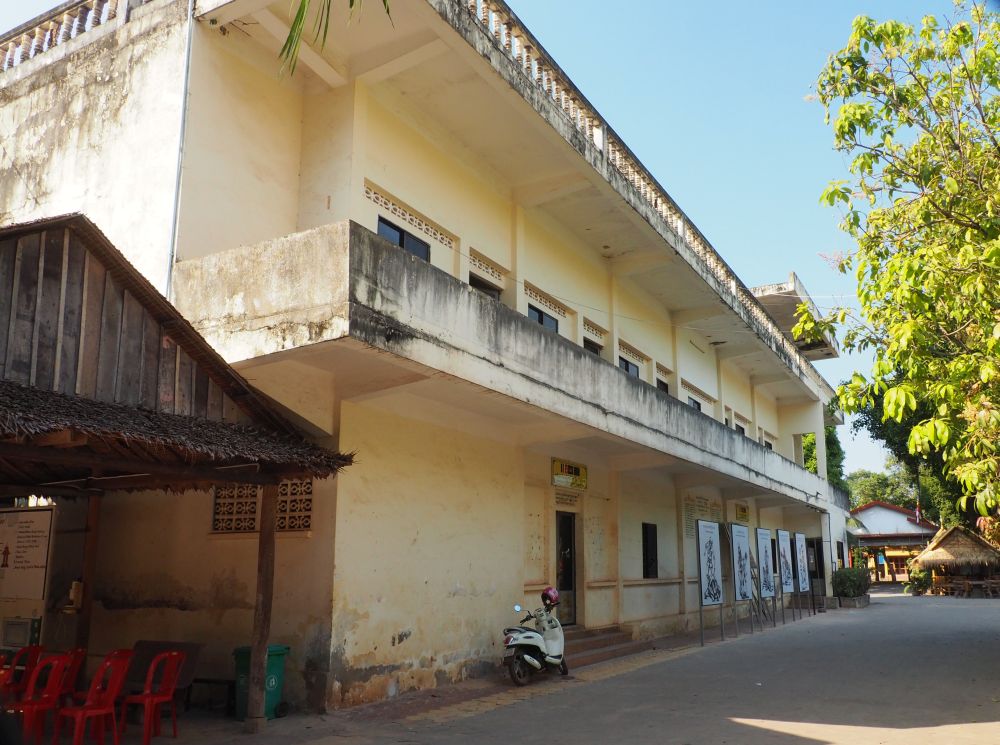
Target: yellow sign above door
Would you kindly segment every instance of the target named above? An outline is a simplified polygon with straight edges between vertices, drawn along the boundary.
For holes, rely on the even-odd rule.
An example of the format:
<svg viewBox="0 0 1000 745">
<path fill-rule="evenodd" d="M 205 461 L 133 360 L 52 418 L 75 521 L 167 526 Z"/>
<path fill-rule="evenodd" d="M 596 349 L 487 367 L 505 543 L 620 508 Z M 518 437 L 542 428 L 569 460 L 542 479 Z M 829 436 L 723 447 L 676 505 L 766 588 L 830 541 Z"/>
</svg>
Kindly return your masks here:
<svg viewBox="0 0 1000 745">
<path fill-rule="evenodd" d="M 587 470 L 586 466 L 553 458 L 552 461 L 552 485 L 560 487 L 584 490 L 587 488 Z"/>
</svg>

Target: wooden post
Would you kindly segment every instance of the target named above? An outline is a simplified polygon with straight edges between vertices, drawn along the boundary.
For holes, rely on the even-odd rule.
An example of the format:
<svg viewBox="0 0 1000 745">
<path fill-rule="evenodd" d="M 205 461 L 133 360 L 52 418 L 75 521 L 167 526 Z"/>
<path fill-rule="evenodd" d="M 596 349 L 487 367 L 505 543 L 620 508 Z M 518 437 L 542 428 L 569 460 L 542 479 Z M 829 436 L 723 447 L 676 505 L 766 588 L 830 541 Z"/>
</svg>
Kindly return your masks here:
<svg viewBox="0 0 1000 745">
<path fill-rule="evenodd" d="M 256 733 L 263 729 L 266 722 L 265 707 L 267 651 L 270 632 L 274 577 L 276 520 L 277 514 L 278 485 L 265 485 L 262 489 L 262 496 L 260 509 L 256 600 L 253 623 L 249 679 L 248 684 L 248 710 L 245 728 L 248 733 Z"/>
<path fill-rule="evenodd" d="M 90 495 L 88 499 L 88 510 L 86 522 L 83 559 L 83 569 L 81 579 L 83 583 L 83 592 L 80 610 L 76 625 L 75 646 L 79 648 L 89 648 L 89 641 L 92 613 L 92 609 L 97 560 L 101 498 L 96 495 Z"/>
</svg>

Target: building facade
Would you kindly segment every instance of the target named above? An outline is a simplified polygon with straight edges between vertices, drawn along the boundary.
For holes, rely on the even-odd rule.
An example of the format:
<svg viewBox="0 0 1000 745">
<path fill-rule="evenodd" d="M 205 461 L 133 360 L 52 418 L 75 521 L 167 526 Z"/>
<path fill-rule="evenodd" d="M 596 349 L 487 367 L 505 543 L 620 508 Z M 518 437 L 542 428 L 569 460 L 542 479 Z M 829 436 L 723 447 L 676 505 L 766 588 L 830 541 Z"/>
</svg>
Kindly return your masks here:
<svg viewBox="0 0 1000 745">
<path fill-rule="evenodd" d="M 464 677 L 495 665 L 512 603 L 531 603 L 549 583 L 564 592 L 563 621 L 590 628 L 621 626 L 640 639 L 691 628 L 698 618 L 697 518 L 803 532 L 823 567 L 836 566 L 849 504 L 826 480 L 823 426 L 840 421 L 828 406 L 834 393 L 811 362 L 837 353 L 834 342 L 802 348 L 791 339 L 786 305 L 809 300 L 799 281 L 750 291 L 506 5 L 484 0 L 419 0 L 393 4 L 391 21 L 374 7 L 348 26 L 338 18 L 323 49 L 304 48 L 296 74 L 283 73 L 275 54 L 288 29 L 287 4 L 260 0 L 86 1 L 0 36 L 0 135 L 7 146 L 0 212 L 2 224 L 83 211 L 243 375 L 323 445 L 356 454 L 356 464 L 335 479 L 307 484 L 310 508 L 278 540 L 274 638 L 292 645 L 289 682 L 295 699 L 317 709 L 363 702 Z M 102 520 L 121 540 L 103 542 L 94 644 L 115 647 L 136 638 L 189 636 L 207 640 L 206 669 L 227 670 L 229 647 L 249 629 L 253 522 L 232 531 L 217 518 L 236 501 L 252 516 L 254 495 L 216 492 L 143 502 L 104 500 Z M 818 475 L 803 468 L 801 437 L 816 432 Z M 167 557 L 143 559 L 150 539 L 162 544 Z M 212 570 L 244 561 L 247 573 Z"/>
<path fill-rule="evenodd" d="M 937 525 L 925 519 L 916 511 L 886 502 L 873 501 L 851 510 L 851 515 L 859 521 L 862 527 L 852 529 L 858 540 L 858 545 L 865 550 L 868 556 L 868 568 L 874 580 L 887 582 L 908 581 L 909 561 L 924 549 L 939 530 Z"/>
</svg>

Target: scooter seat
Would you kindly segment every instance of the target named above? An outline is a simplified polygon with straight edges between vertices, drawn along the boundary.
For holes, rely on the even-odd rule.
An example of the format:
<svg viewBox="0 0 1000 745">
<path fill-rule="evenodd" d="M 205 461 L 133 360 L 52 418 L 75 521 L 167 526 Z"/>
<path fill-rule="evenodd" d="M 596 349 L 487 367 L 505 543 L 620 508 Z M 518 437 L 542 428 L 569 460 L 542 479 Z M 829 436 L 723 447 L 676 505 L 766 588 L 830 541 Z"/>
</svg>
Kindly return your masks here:
<svg viewBox="0 0 1000 745">
<path fill-rule="evenodd" d="M 504 633 L 507 634 L 519 633 L 530 632 L 537 633 L 537 630 L 532 628 L 521 626 L 515 627 L 504 628 Z"/>
</svg>

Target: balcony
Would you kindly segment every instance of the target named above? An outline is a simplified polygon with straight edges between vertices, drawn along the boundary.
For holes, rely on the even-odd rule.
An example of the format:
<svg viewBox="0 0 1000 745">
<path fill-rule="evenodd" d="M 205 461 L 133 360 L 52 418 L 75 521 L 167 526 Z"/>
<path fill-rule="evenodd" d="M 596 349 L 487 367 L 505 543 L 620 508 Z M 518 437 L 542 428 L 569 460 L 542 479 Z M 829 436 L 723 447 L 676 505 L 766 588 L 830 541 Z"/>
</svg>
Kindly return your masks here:
<svg viewBox="0 0 1000 745">
<path fill-rule="evenodd" d="M 691 472 L 747 494 L 780 495 L 819 507 L 847 504 L 822 478 L 623 371 L 429 264 L 414 257 L 353 222 L 343 222 L 178 264 L 174 277 L 177 306 L 228 361 L 289 361 L 329 376 L 341 401 L 402 385 L 423 396 L 419 386 L 432 387 L 441 406 L 460 397 L 481 421 L 520 428 L 522 441 L 529 425 L 536 434 L 545 418 L 571 423 L 575 440 L 614 442 L 623 463 L 648 462 L 678 474 Z M 558 437 L 570 441 L 564 425 Z"/>
</svg>

